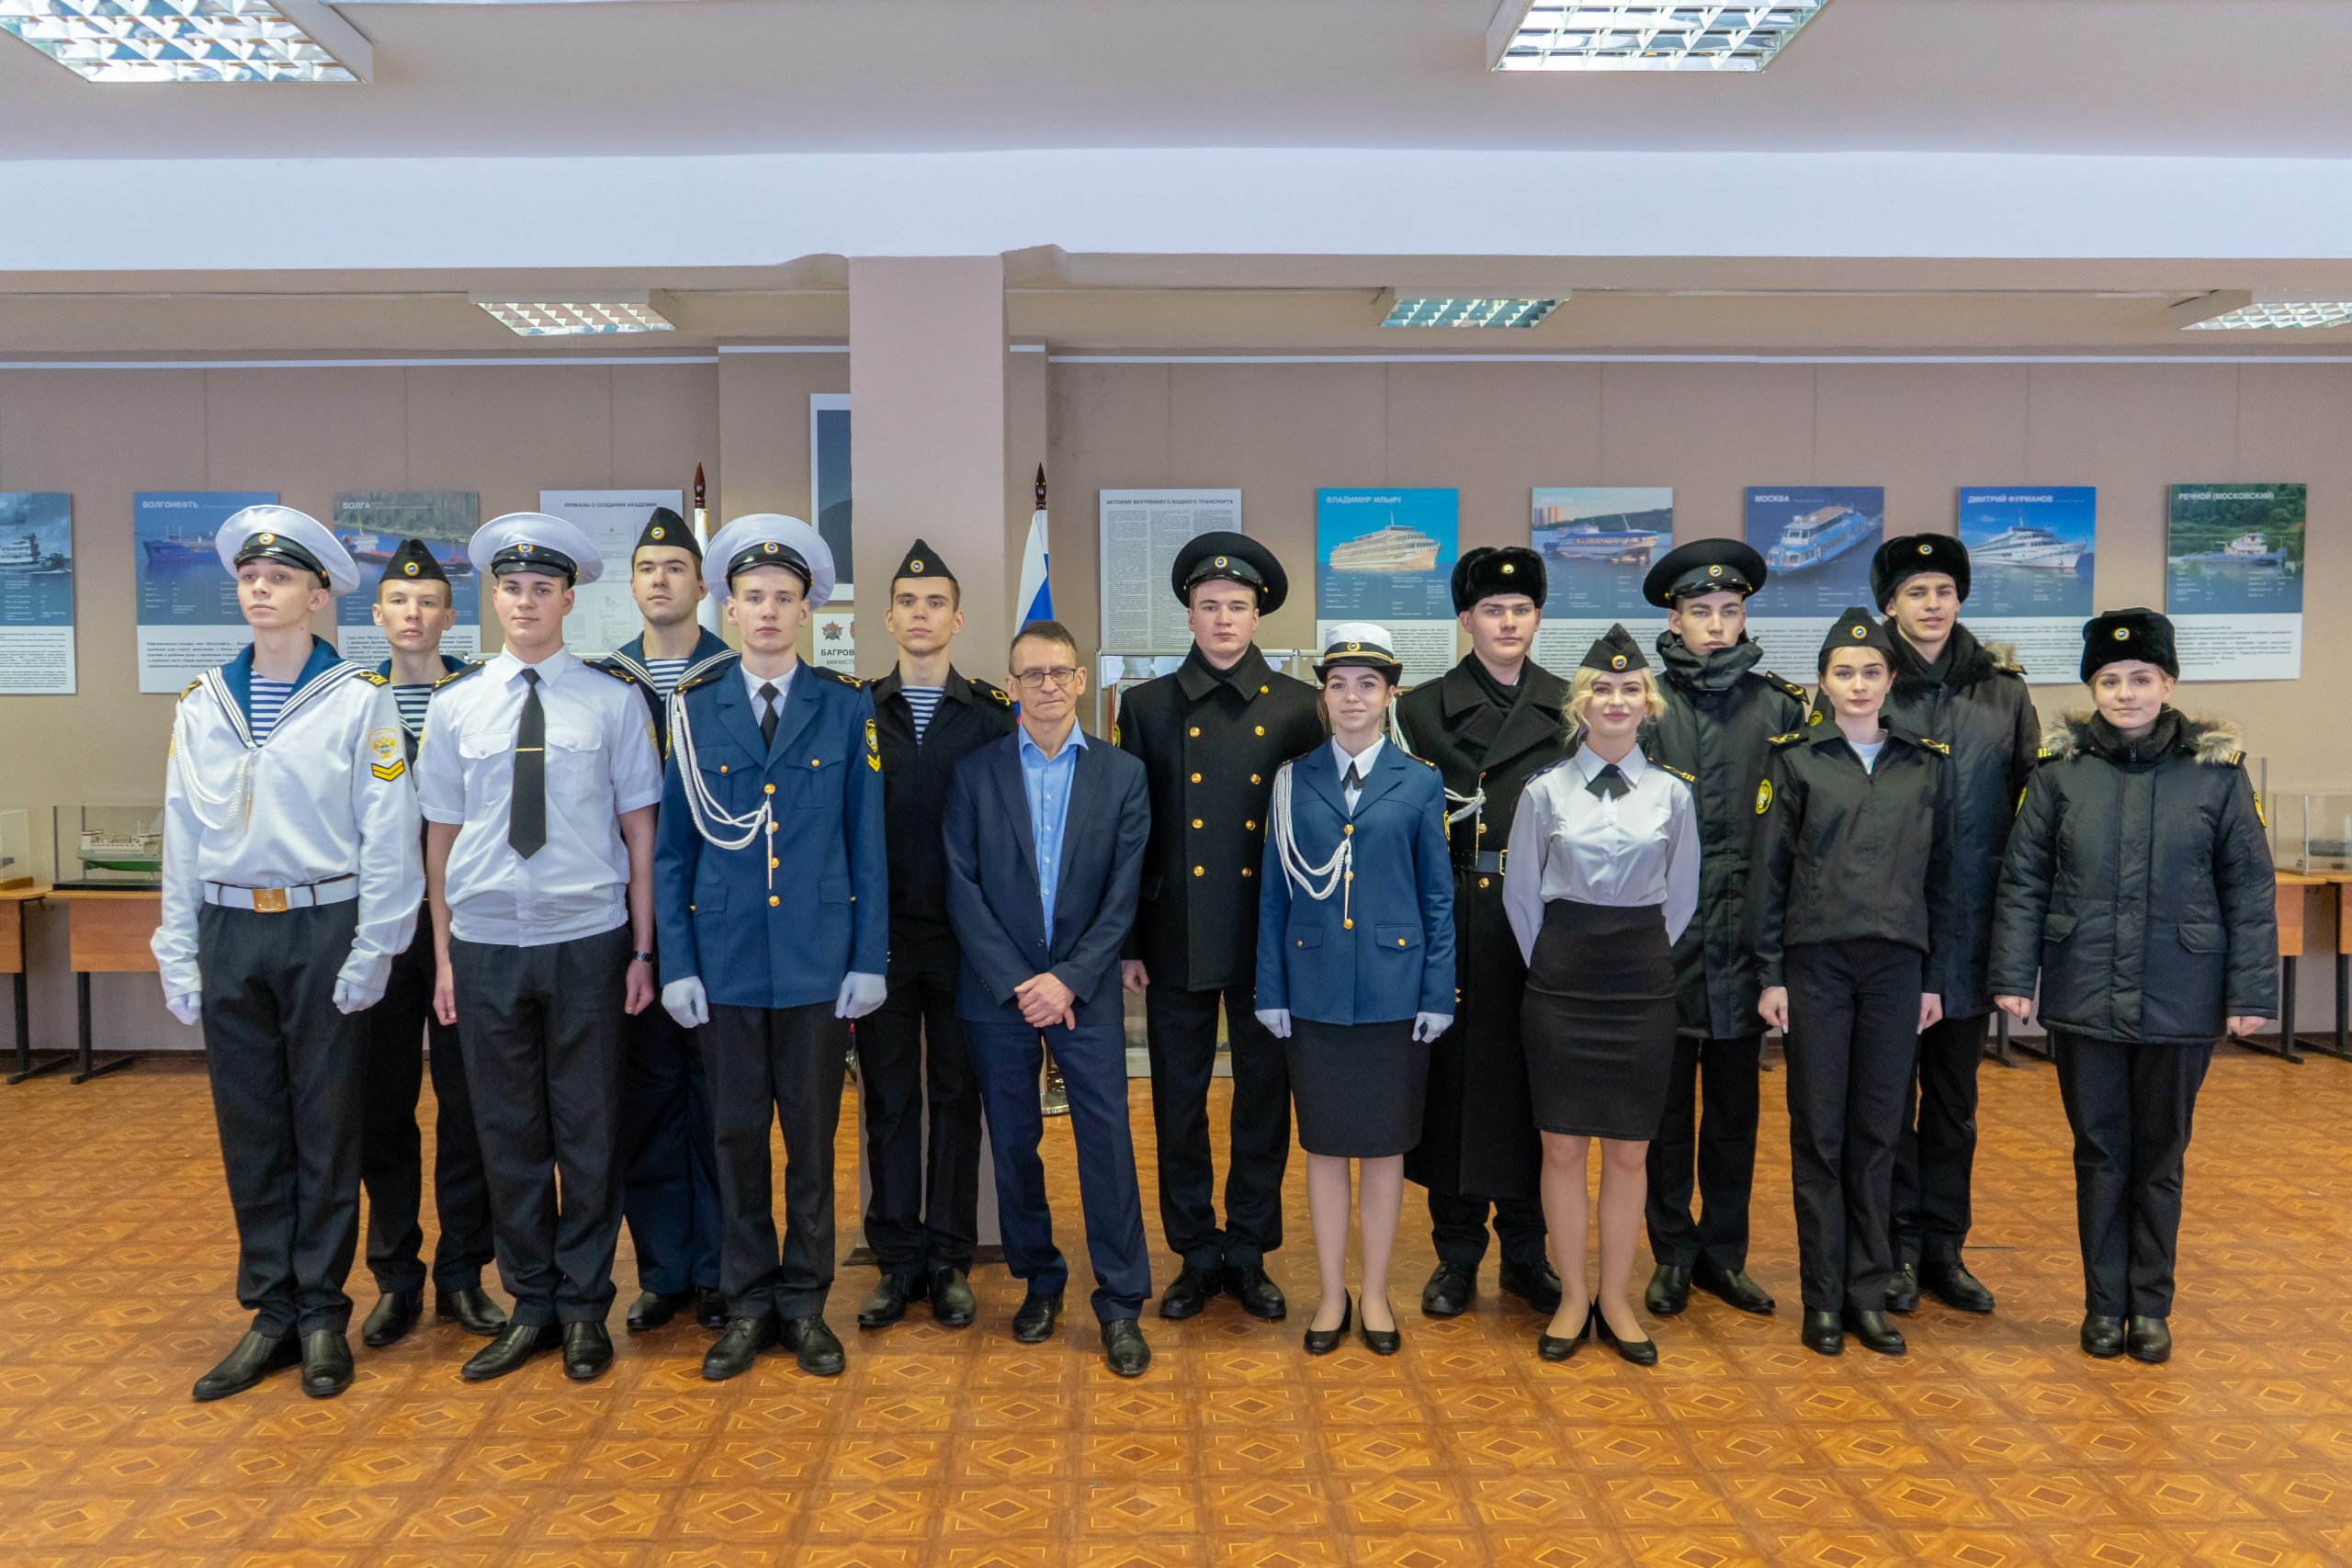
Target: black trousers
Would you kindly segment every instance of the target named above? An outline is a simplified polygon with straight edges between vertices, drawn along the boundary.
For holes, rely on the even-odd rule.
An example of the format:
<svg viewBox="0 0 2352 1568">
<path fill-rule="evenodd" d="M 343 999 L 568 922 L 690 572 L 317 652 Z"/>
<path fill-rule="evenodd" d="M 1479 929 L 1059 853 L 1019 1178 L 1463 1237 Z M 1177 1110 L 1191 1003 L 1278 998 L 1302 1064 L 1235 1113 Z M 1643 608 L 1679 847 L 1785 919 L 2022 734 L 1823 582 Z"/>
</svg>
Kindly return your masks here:
<svg viewBox="0 0 2352 1568">
<path fill-rule="evenodd" d="M 358 904 L 345 903 L 271 914 L 205 905 L 198 910 L 198 946 L 206 1055 L 227 1184 L 239 1235 L 238 1300 L 254 1314 L 253 1329 L 274 1337 L 346 1328 L 352 1303 L 344 1288 L 356 1252 L 358 1224 L 359 1145 L 365 1042 L 364 1015 L 345 1016 L 332 1003 L 335 979 L 352 947 Z"/>
<path fill-rule="evenodd" d="M 987 1108 L 1005 1257 L 1009 1272 L 1037 1295 L 1061 1295 L 1067 1285 L 1069 1264 L 1055 1243 L 1039 1148 L 1044 1134 L 1039 1097 L 1042 1044 L 1050 1046 L 1067 1088 L 1088 1250 L 1096 1282 L 1091 1303 L 1100 1323 L 1137 1317 L 1151 1284 L 1129 1119 L 1124 1027 L 1114 1024 L 1040 1031 L 1007 1010 L 1009 1021 L 967 1022 L 967 1038 Z"/>
<path fill-rule="evenodd" d="M 1719 1038 L 1677 1033 L 1662 1123 L 1646 1154 L 1645 1222 L 1656 1263 L 1690 1269 L 1703 1265 L 1728 1273 L 1744 1271 L 1749 1241 L 1749 1215 L 1758 1134 L 1760 1057 L 1763 1037 L 1761 1033 Z M 1700 1211 L 1693 1218 L 1694 1175 Z"/>
<path fill-rule="evenodd" d="M 1145 993 L 1161 1219 L 1169 1247 L 1194 1269 L 1256 1266 L 1283 1241 L 1282 1186 L 1292 1136 L 1285 1047 L 1255 1020 L 1253 985 L 1192 992 L 1155 982 Z M 1224 1226 L 1216 1220 L 1207 1100 L 1216 1060 L 1216 1017 L 1220 998 L 1225 1008 L 1233 1079 Z"/>
<path fill-rule="evenodd" d="M 458 1020 L 488 1176 L 498 1262 L 517 1326 L 605 1320 L 616 1293 L 612 1275 L 620 1224 L 619 1105 L 623 1084 L 625 976 L 631 945 L 625 925 L 596 935 L 532 948 L 449 941 Z"/>
<path fill-rule="evenodd" d="M 856 1023 L 870 1191 L 865 1215 L 865 1232 L 883 1274 L 910 1280 L 942 1268 L 969 1270 L 977 1243 L 981 1102 L 962 1022 L 954 1010 L 961 955 L 953 941 L 919 946 L 891 984 L 884 1005 Z"/>
<path fill-rule="evenodd" d="M 711 1005 L 709 1021 L 695 1030 L 712 1091 L 721 1213 L 720 1281 L 729 1316 L 793 1319 L 820 1314 L 835 1273 L 834 1149 L 845 1071 L 847 1024 L 834 1016 L 834 1002 L 826 1001 L 779 1010 Z M 780 1124 L 786 1151 L 785 1201 L 786 1224 L 780 1247 L 775 1221 L 770 1129 Z"/>
<path fill-rule="evenodd" d="M 361 1016 L 367 1026 L 361 1176 L 368 1206 L 367 1262 L 379 1292 L 421 1292 L 428 1278 L 422 1258 L 422 1158 L 416 1108 L 428 1056 L 435 1097 L 434 1193 L 438 1232 L 430 1278 L 439 1291 L 476 1289 L 495 1253 L 484 1166 L 458 1030 L 435 1019 L 430 1009 L 436 970 L 429 917 L 420 913 L 418 935 L 394 962 L 384 998 Z"/>
<path fill-rule="evenodd" d="M 2084 1260 L 2086 1314 L 2163 1318 L 2170 1312 L 2183 1197 L 2185 1154 L 2190 1138 L 2195 1102 L 2212 1055 L 2213 1044 L 2161 1044 L 2120 1043 L 2052 1031 L 2053 1052 L 2064 1108 L 2073 1131 L 2079 1239 Z"/>
<path fill-rule="evenodd" d="M 719 1213 L 712 1107 L 702 1055 L 693 1038 L 657 1003 L 624 1022 L 625 1057 L 621 1136 L 624 1154 L 623 1213 L 633 1243 L 640 1289 L 675 1295 L 695 1288 L 716 1289 L 719 1284 Z"/>
<path fill-rule="evenodd" d="M 1810 1311 L 1883 1310 L 1886 1280 L 1892 1272 L 1891 1219 L 1894 1154 L 1905 1091 L 1913 1067 L 1924 957 L 1917 950 L 1882 940 L 1792 945 L 1784 956 L 1789 1004 L 1787 1088 L 1803 1305 Z"/>
<path fill-rule="evenodd" d="M 1918 1035 L 1916 1070 L 1905 1094 L 1894 1179 L 1894 1242 L 1898 1262 L 1957 1262 L 1972 1224 L 1973 1166 L 1977 1140 L 1978 1075 L 1989 1015 L 1961 1019 L 1945 1018 Z"/>
<path fill-rule="evenodd" d="M 1432 1190 L 1427 1195 L 1433 1243 L 1438 1259 L 1475 1274 L 1487 1249 L 1489 1215 L 1504 1259 L 1515 1267 L 1540 1275 L 1548 1265 L 1547 1236 L 1540 1200 L 1506 1198 L 1493 1200 L 1471 1195 L 1444 1194 Z"/>
</svg>

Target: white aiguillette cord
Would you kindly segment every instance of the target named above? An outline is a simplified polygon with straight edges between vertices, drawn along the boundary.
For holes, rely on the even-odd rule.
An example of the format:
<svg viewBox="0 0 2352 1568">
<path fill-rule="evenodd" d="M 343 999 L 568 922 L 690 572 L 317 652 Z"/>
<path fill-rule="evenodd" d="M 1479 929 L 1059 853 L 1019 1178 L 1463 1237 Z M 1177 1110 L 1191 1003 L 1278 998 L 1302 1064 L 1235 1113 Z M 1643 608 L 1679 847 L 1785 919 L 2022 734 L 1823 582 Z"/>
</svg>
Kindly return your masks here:
<svg viewBox="0 0 2352 1568">
<path fill-rule="evenodd" d="M 1446 813 L 1445 823 L 1448 828 L 1480 812 L 1485 803 L 1485 794 L 1482 786 L 1471 795 L 1466 795 L 1457 793 L 1449 786 L 1442 786 L 1447 803 L 1459 807 Z M 1385 721 L 1385 737 L 1407 754 L 1419 757 L 1405 738 L 1401 726 L 1396 721 L 1395 705 L 1391 704 Z"/>
<path fill-rule="evenodd" d="M 171 745 L 172 762 L 189 801 L 191 812 L 207 829 L 225 832 L 234 824 L 241 831 L 249 825 L 251 810 L 251 775 L 258 750 L 249 744 L 243 747 L 229 794 L 216 794 L 205 788 L 191 762 L 187 719 L 187 703 L 184 700 L 175 705 Z M 228 710 L 231 699 L 216 689 L 208 687 Z M 217 821 L 207 808 L 223 811 Z M 207 675 L 217 680 L 215 672 Z"/>
<path fill-rule="evenodd" d="M 1336 890 L 1342 895 L 1343 926 L 1351 927 L 1352 834 L 1343 834 L 1334 852 L 1321 864 L 1308 865 L 1295 843 L 1293 831 L 1292 796 L 1294 763 L 1285 763 L 1278 772 L 1272 794 L 1269 828 L 1274 838 L 1284 875 L 1291 884 L 1315 901 L 1327 901 Z"/>
<path fill-rule="evenodd" d="M 729 851 L 748 848 L 774 828 L 773 796 L 763 793 L 758 809 L 746 817 L 729 813 L 710 792 L 700 772 L 685 702 L 675 696 L 669 705 L 669 723 L 672 750 L 676 757 L 690 812 L 698 834 L 714 847 Z M 767 886 L 773 892 L 775 854 L 768 852 Z M 723 829 L 741 829 L 741 837 L 726 838 L 713 829 L 714 822 Z"/>
</svg>

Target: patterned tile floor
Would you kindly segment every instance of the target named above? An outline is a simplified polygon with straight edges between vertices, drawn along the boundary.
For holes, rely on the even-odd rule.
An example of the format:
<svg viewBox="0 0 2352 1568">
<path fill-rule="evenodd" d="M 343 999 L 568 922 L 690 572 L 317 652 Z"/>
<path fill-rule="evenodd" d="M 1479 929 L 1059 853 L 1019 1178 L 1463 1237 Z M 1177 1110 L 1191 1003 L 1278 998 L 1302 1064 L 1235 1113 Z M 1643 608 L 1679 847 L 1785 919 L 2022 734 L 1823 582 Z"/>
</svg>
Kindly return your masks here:
<svg viewBox="0 0 2352 1568">
<path fill-rule="evenodd" d="M 1298 1327 L 1250 1322 L 1227 1300 L 1182 1327 L 1146 1320 L 1159 1359 L 1146 1380 L 1120 1383 L 1102 1369 L 1082 1309 L 1054 1345 L 1019 1348 L 1004 1333 L 1018 1291 L 998 1269 L 980 1275 L 981 1322 L 954 1334 L 921 1320 L 858 1337 L 851 1319 L 871 1273 L 845 1272 L 830 1311 L 851 1348 L 848 1375 L 817 1382 L 778 1359 L 718 1389 L 695 1375 L 706 1336 L 684 1323 L 626 1345 L 605 1381 L 577 1390 L 551 1361 L 482 1389 L 455 1375 L 476 1342 L 443 1326 L 359 1359 L 359 1382 L 338 1402 L 307 1402 L 288 1378 L 209 1407 L 189 1404 L 186 1389 L 241 1328 L 227 1286 L 233 1250 L 201 1067 L 161 1060 L 79 1089 L 50 1077 L 0 1092 L 0 1554 L 7 1568 L 107 1564 L 597 1565 L 1199 1563 L 1824 1564 L 2290 1565 L 2352 1562 L 2352 1303 L 2337 1295 L 2352 1264 L 2352 1068 L 2319 1058 L 2300 1068 L 2233 1051 L 2215 1066 L 2194 1146 L 2173 1364 L 2090 1363 L 2073 1346 L 2079 1304 L 2066 1136 L 2050 1069 L 1985 1067 L 1975 1267 L 2003 1299 L 1990 1319 L 1928 1307 L 1909 1324 L 1910 1358 L 1818 1359 L 1795 1344 L 1793 1313 L 1751 1320 L 1704 1298 L 1657 1335 L 1665 1360 L 1646 1373 L 1589 1349 L 1564 1369 L 1534 1360 L 1535 1316 L 1489 1293 L 1451 1324 L 1411 1311 L 1430 1258 L 1413 1189 L 1397 1285 L 1405 1353 L 1305 1358 Z M 1795 1293 L 1779 1077 L 1769 1078 L 1755 1272 L 1790 1303 Z M 1314 1280 L 1295 1162 L 1289 1246 L 1273 1269 L 1303 1310 Z M 1049 1166 L 1075 1230 L 1069 1134 L 1049 1134 Z M 1147 1093 L 1133 1096 L 1149 1182 Z"/>
</svg>

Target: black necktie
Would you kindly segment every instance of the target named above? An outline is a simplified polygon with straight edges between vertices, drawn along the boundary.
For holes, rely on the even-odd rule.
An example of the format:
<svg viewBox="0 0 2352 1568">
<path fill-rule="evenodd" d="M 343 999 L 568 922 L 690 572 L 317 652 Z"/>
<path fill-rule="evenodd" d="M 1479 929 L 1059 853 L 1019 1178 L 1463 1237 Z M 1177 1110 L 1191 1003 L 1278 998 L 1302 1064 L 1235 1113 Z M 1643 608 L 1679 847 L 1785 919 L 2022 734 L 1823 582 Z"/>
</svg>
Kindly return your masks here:
<svg viewBox="0 0 2352 1568">
<path fill-rule="evenodd" d="M 779 693 L 774 682 L 763 682 L 757 690 L 763 705 L 760 727 L 764 743 L 772 748 L 778 723 Z"/>
<path fill-rule="evenodd" d="M 515 738 L 508 840 L 517 854 L 528 860 L 545 844 L 546 837 L 545 750 L 545 714 L 537 690 L 541 678 L 537 671 L 527 667 L 521 672 L 527 687 Z"/>
<path fill-rule="evenodd" d="M 1363 786 L 1363 781 L 1356 764 L 1351 761 L 1346 769 L 1342 781 L 1343 791 L 1359 791 Z"/>
<path fill-rule="evenodd" d="M 1621 797 L 1631 793 L 1632 787 L 1615 764 L 1608 762 L 1587 784 L 1588 791 L 1597 797 L 1607 799 Z"/>
</svg>

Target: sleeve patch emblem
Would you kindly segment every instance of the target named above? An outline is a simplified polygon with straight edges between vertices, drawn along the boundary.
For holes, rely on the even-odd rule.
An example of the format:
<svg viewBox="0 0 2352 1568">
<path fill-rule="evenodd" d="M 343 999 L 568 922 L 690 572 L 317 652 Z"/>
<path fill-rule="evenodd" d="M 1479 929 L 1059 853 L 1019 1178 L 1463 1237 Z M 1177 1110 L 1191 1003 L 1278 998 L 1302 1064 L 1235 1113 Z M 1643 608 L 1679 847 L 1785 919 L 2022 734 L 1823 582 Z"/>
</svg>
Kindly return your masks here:
<svg viewBox="0 0 2352 1568">
<path fill-rule="evenodd" d="M 1769 780 L 1759 781 L 1756 795 L 1755 813 L 1759 816 L 1767 814 L 1770 807 L 1773 796 L 1772 787 Z"/>
<path fill-rule="evenodd" d="M 876 721 L 870 718 L 865 722 L 865 743 L 868 768 L 878 773 L 880 766 Z"/>
<path fill-rule="evenodd" d="M 395 761 L 404 761 L 403 751 L 398 731 L 390 728 L 379 728 L 369 731 L 366 742 L 379 767 Z"/>
</svg>

